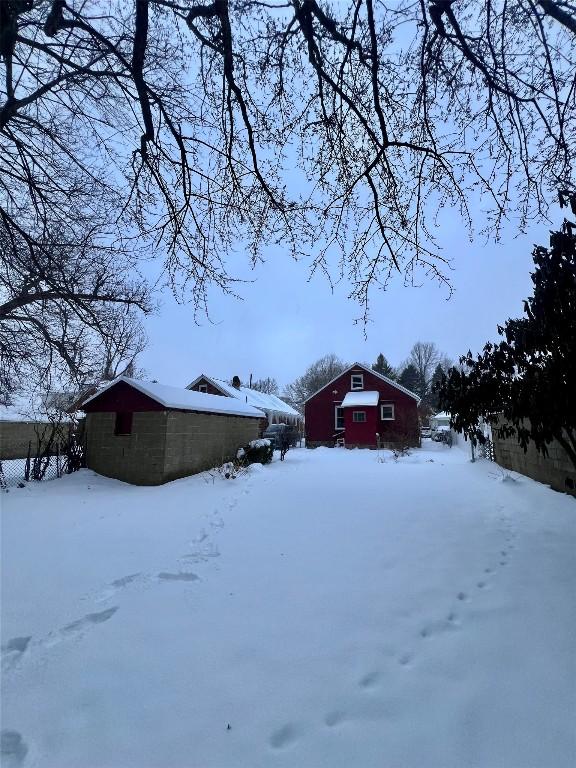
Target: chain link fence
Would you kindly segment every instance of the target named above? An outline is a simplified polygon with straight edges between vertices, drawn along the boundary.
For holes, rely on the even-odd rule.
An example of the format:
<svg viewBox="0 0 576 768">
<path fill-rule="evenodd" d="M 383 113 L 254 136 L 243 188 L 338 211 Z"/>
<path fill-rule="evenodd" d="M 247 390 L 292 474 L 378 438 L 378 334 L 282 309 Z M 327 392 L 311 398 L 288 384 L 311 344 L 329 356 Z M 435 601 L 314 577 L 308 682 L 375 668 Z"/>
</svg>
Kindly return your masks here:
<svg viewBox="0 0 576 768">
<path fill-rule="evenodd" d="M 75 471 L 85 466 L 85 442 L 83 429 L 75 425 L 70 427 L 67 438 L 65 442 L 54 442 L 53 436 L 40 438 L 34 443 L 30 440 L 26 457 L 0 460 L 0 489 L 5 490 L 11 487 L 23 487 L 29 482 L 36 482 L 55 479 Z"/>
</svg>

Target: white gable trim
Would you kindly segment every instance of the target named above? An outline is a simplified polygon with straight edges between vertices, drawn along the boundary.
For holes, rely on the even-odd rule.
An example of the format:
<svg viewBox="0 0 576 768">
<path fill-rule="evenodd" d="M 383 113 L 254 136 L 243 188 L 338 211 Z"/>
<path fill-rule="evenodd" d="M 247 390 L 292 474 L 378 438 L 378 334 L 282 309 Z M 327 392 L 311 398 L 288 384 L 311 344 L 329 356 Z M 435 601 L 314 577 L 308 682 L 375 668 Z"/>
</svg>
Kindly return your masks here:
<svg viewBox="0 0 576 768">
<path fill-rule="evenodd" d="M 260 419 L 264 418 L 264 412 L 261 410 L 232 398 L 223 398 L 217 395 L 211 395 L 185 389 L 154 383 L 149 383 L 123 376 L 120 376 L 85 401 L 83 406 L 98 398 L 105 392 L 119 383 L 123 382 L 168 409 L 241 416 L 247 416 Z"/>
<path fill-rule="evenodd" d="M 311 395 L 304 401 L 306 403 L 322 391 L 332 384 L 343 375 L 350 372 L 352 369 L 359 368 L 372 374 L 378 378 L 384 381 L 393 387 L 401 391 L 405 394 L 415 399 L 418 405 L 422 399 L 420 397 L 398 383 L 362 364 L 358 363 L 354 363 L 336 376 L 326 384 Z"/>
<path fill-rule="evenodd" d="M 186 387 L 187 390 L 191 390 L 199 381 L 203 379 L 207 381 L 226 397 L 232 396 L 227 392 L 220 386 L 210 377 L 204 374 L 201 374 L 193 381 L 188 385 Z"/>
</svg>

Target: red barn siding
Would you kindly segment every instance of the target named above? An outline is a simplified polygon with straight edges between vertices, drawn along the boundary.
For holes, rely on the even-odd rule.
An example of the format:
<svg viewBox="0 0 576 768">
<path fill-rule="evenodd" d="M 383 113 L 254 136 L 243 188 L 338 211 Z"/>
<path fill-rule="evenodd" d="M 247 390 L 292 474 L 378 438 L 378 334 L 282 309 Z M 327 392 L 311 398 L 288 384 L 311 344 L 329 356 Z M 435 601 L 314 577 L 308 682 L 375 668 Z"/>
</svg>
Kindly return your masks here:
<svg viewBox="0 0 576 768">
<path fill-rule="evenodd" d="M 335 407 L 341 404 L 348 392 L 352 391 L 351 376 L 359 373 L 363 375 L 363 390 L 379 392 L 379 402 L 377 407 L 361 406 L 345 409 L 345 433 L 346 445 L 357 445 L 369 447 L 375 447 L 377 443 L 376 433 L 379 433 L 383 442 L 393 443 L 406 436 L 413 445 L 419 445 L 419 426 L 416 400 L 372 373 L 362 368 L 351 368 L 305 403 L 305 424 L 307 445 L 334 445 L 337 435 L 342 436 L 335 428 Z M 395 407 L 395 421 L 382 421 L 380 417 L 380 407 L 381 403 L 393 403 Z M 365 410 L 368 421 L 362 423 L 354 423 L 352 414 L 353 410 Z"/>
<path fill-rule="evenodd" d="M 206 393 L 209 394 L 223 396 L 227 396 L 219 389 L 214 386 L 211 382 L 206 379 L 202 378 L 192 388 L 193 391 L 200 391 L 199 387 L 204 384 L 207 388 Z"/>
<path fill-rule="evenodd" d="M 345 410 L 345 439 L 347 445 L 364 445 L 377 444 L 376 434 L 379 430 L 379 409 L 376 407 L 347 407 Z M 353 422 L 353 412 L 364 412 L 366 415 L 366 422 Z"/>
<path fill-rule="evenodd" d="M 123 381 L 121 381 L 103 392 L 84 406 L 84 411 L 88 413 L 93 412 L 132 412 L 163 411 L 167 408 Z"/>
</svg>

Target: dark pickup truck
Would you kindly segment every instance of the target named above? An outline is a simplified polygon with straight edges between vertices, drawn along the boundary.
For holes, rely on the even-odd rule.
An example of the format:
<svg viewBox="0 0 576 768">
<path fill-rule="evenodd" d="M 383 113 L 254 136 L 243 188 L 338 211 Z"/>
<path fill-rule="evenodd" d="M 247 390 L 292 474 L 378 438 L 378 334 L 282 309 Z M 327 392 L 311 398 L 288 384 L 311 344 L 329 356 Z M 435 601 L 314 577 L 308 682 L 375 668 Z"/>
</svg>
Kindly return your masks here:
<svg viewBox="0 0 576 768">
<path fill-rule="evenodd" d="M 282 435 L 287 434 L 289 441 L 289 447 L 294 447 L 300 442 L 300 435 L 297 429 L 290 425 L 281 423 L 269 425 L 263 434 L 263 438 L 270 440 L 275 449 L 280 449 L 281 445 L 281 439 Z"/>
</svg>

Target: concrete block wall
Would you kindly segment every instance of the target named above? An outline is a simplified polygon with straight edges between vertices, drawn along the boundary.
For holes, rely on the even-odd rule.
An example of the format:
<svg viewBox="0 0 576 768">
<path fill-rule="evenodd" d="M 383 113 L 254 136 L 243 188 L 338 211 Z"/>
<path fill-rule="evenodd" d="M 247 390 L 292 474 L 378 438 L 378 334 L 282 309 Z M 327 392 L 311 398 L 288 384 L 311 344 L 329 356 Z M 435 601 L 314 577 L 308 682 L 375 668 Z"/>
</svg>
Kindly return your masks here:
<svg viewBox="0 0 576 768">
<path fill-rule="evenodd" d="M 238 449 L 259 436 L 259 419 L 215 414 L 172 411 L 168 413 L 164 473 L 165 480 L 170 480 L 196 473 L 217 466 L 235 457 Z"/>
<path fill-rule="evenodd" d="M 52 423 L 48 422 L 22 421 L 0 421 L 0 459 L 9 460 L 7 459 L 27 458 L 29 445 L 31 442 L 33 455 L 37 447 L 39 437 L 43 439 L 48 436 L 53 427 Z M 68 423 L 59 426 L 58 442 L 65 443 L 68 438 Z"/>
<path fill-rule="evenodd" d="M 548 455 L 545 457 L 536 450 L 533 443 L 529 443 L 526 454 L 515 438 L 502 439 L 498 437 L 496 428 L 493 432 L 493 442 L 496 462 L 505 468 L 528 476 L 538 481 L 549 485 L 556 490 L 570 493 L 576 496 L 576 471 L 566 453 L 559 443 L 553 442 L 548 447 Z"/>
<path fill-rule="evenodd" d="M 100 412 L 87 414 L 86 427 L 87 441 L 87 466 L 100 474 L 138 485 L 156 485 L 165 481 L 164 472 L 165 459 L 167 411 L 155 411 L 151 412 L 133 412 L 132 435 L 114 435 L 115 412 Z"/>
</svg>

